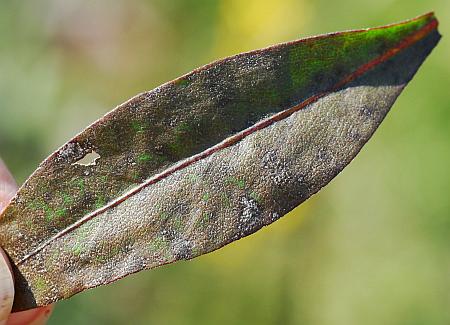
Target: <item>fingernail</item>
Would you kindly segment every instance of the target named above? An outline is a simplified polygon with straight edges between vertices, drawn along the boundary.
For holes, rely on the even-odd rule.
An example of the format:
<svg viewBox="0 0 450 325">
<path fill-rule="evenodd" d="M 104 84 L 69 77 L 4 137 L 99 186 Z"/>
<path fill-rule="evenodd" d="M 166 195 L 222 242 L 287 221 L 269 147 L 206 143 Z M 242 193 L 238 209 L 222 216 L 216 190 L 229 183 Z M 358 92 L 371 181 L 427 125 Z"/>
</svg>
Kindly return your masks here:
<svg viewBox="0 0 450 325">
<path fill-rule="evenodd" d="M 10 270 L 6 255 L 1 248 L 0 251 L 0 325 L 6 324 L 9 315 L 11 311 L 12 306 L 14 297 L 14 285 L 11 271 Z"/>
</svg>

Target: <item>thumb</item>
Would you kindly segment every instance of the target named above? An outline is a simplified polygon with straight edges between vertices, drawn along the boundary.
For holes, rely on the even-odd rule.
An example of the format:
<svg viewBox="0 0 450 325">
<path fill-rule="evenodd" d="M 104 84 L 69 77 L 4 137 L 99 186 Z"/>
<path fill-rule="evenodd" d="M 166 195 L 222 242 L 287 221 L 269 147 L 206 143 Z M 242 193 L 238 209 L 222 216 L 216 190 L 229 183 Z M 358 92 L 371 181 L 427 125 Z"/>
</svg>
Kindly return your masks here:
<svg viewBox="0 0 450 325">
<path fill-rule="evenodd" d="M 2 210 L 6 207 L 10 199 L 13 197 L 17 190 L 17 185 L 14 179 L 0 158 L 0 216 L 2 211 Z"/>
<path fill-rule="evenodd" d="M 0 325 L 4 325 L 7 321 L 10 314 L 13 302 L 14 296 L 14 284 L 12 274 L 10 270 L 9 265 L 8 259 L 2 249 L 0 247 Z"/>
</svg>

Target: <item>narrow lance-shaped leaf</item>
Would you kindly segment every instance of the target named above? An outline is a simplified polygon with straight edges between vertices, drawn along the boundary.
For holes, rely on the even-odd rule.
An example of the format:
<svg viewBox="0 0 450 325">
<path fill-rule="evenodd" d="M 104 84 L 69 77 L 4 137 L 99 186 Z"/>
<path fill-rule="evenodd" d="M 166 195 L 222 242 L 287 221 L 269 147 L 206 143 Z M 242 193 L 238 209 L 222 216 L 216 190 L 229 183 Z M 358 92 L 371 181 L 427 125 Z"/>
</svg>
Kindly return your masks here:
<svg viewBox="0 0 450 325">
<path fill-rule="evenodd" d="M 129 100 L 86 129 L 45 160 L 23 186 L 2 215 L 0 221 L 0 244 L 11 257 L 15 273 L 16 296 L 14 310 L 22 310 L 51 303 L 86 289 L 110 282 L 132 273 L 204 254 L 250 234 L 278 219 L 323 187 L 349 163 L 376 129 L 399 94 L 440 38 L 433 13 L 409 21 L 379 28 L 330 34 L 296 41 L 230 57 L 213 63 Z M 84 161 L 92 155 L 98 155 L 92 162 Z"/>
</svg>

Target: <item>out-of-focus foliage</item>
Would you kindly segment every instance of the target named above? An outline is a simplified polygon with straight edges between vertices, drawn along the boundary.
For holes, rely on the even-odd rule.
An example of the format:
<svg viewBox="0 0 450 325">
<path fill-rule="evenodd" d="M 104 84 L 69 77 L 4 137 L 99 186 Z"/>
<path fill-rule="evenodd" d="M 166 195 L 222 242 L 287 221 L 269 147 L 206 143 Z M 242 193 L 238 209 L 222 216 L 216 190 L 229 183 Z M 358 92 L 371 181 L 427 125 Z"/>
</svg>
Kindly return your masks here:
<svg viewBox="0 0 450 325">
<path fill-rule="evenodd" d="M 68 0 L 16 1 L 0 0 L 0 153 L 21 183 L 48 154 L 87 125 L 126 99 L 220 57 L 280 42 L 325 32 L 381 25 L 434 10 L 441 23 L 442 40 L 398 101 L 377 133 L 351 165 L 322 192 L 270 227 L 207 256 L 135 275 L 111 285 L 83 293 L 59 304 L 49 324 L 351 324 L 450 324 L 450 170 L 450 103 L 448 89 L 450 82 L 450 44 L 446 37 L 450 34 L 450 2 L 445 0 L 416 1 L 400 0 L 359 1 L 267 0 L 130 0 L 106 1 Z"/>
</svg>

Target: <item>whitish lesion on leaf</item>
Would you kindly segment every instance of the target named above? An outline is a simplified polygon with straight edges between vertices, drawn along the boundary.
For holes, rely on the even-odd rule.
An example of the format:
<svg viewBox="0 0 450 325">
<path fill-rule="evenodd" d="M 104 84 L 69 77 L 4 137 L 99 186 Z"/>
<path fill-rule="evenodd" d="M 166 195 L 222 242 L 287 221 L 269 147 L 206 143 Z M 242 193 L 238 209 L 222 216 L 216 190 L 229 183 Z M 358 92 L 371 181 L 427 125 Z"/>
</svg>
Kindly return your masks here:
<svg viewBox="0 0 450 325">
<path fill-rule="evenodd" d="M 262 212 L 258 204 L 254 199 L 249 197 L 244 196 L 240 198 L 239 203 L 241 211 L 240 212 L 238 227 L 241 235 L 245 235 L 249 233 L 255 229 L 259 224 L 261 222 Z"/>
<path fill-rule="evenodd" d="M 87 153 L 81 158 L 71 165 L 87 166 L 85 167 L 91 166 L 95 166 L 101 157 L 98 153 L 93 150 L 93 151 Z"/>
</svg>

